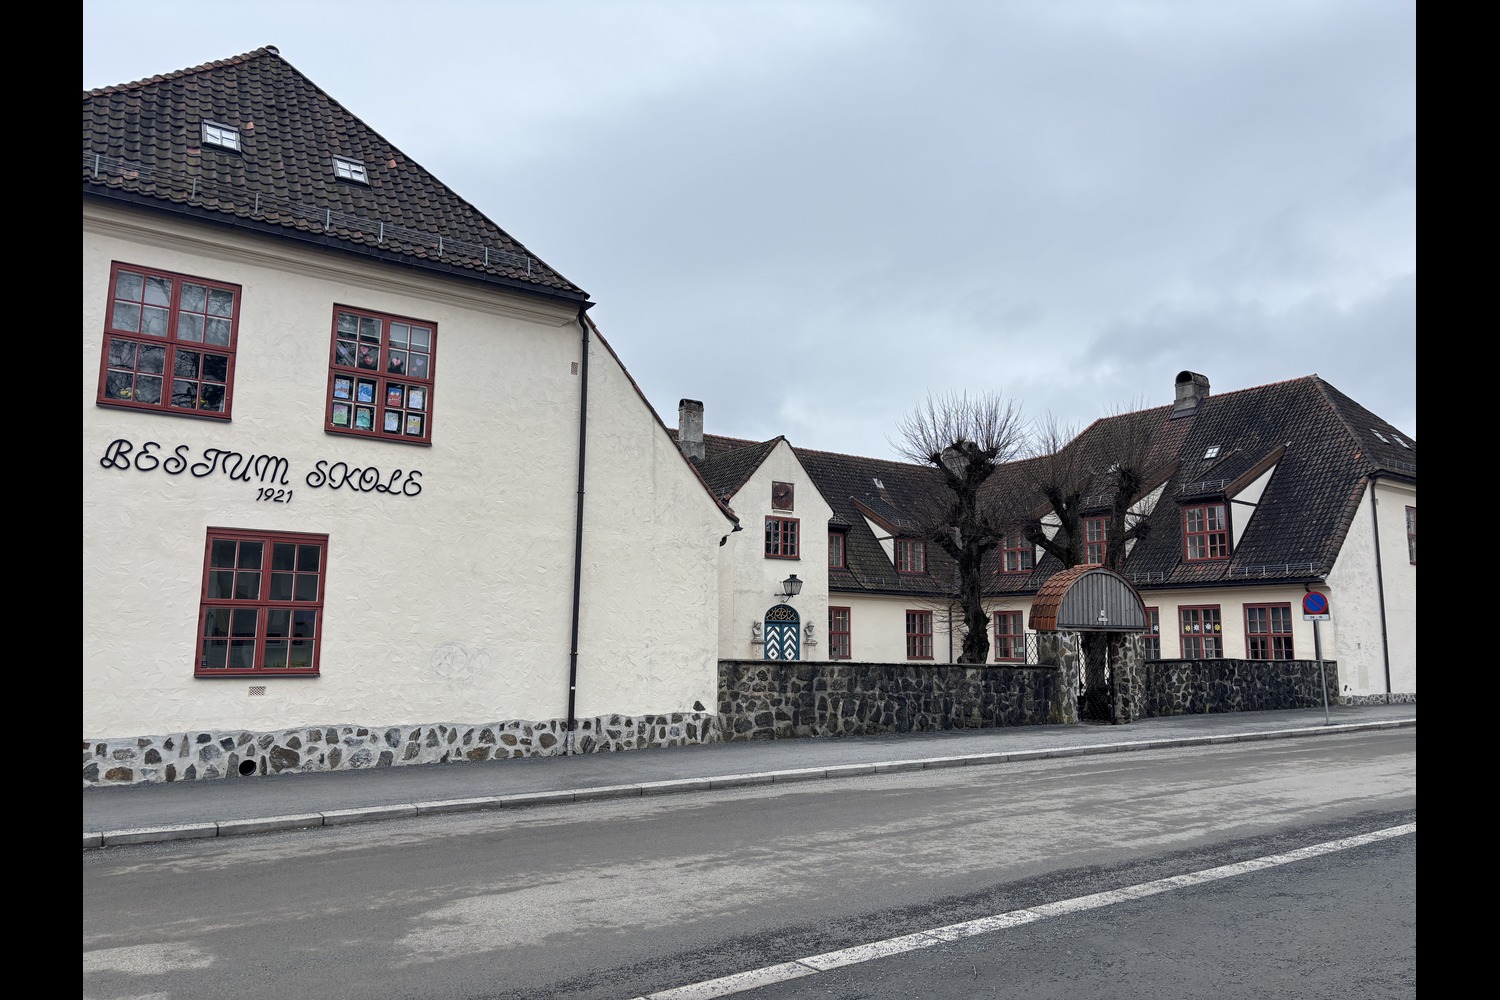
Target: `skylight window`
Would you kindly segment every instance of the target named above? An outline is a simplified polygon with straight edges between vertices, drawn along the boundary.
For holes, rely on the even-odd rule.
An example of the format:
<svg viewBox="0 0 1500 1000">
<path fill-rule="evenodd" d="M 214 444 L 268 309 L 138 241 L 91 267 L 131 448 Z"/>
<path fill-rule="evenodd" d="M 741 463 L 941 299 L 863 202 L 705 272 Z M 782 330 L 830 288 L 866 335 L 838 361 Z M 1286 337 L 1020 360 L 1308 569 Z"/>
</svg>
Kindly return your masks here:
<svg viewBox="0 0 1500 1000">
<path fill-rule="evenodd" d="M 362 184 L 368 184 L 368 177 L 365 166 L 362 161 L 337 156 L 333 156 L 334 173 L 338 178 Z"/>
<path fill-rule="evenodd" d="M 1392 435 L 1398 445 L 1409 450 L 1411 446 L 1410 444 L 1398 435 Z"/>
<path fill-rule="evenodd" d="M 877 488 L 882 490 L 885 489 L 883 482 L 878 478 L 872 476 L 872 481 Z"/>
<path fill-rule="evenodd" d="M 202 125 L 202 140 L 204 144 L 223 148 L 238 152 L 241 151 L 240 133 L 238 128 L 209 121 L 204 121 Z"/>
<path fill-rule="evenodd" d="M 1384 443 L 1390 443 L 1389 441 L 1379 430 L 1372 428 L 1371 431 L 1378 439 Z"/>
<path fill-rule="evenodd" d="M 1219 456 L 1221 449 L 1221 445 L 1213 445 L 1206 450 L 1203 456 L 1205 460 L 1217 458 Z"/>
</svg>

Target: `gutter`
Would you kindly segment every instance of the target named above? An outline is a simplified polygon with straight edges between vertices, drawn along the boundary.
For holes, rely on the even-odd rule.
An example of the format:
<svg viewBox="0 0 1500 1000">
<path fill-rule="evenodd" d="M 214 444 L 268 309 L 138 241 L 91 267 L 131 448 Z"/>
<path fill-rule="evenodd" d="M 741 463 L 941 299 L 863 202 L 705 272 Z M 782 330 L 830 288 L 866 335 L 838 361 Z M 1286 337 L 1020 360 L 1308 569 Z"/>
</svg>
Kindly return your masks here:
<svg viewBox="0 0 1500 1000">
<path fill-rule="evenodd" d="M 577 668 L 581 609 L 581 583 L 585 485 L 585 465 L 587 432 L 588 364 L 590 336 L 583 306 L 579 311 L 577 321 L 582 332 L 581 343 L 578 458 L 574 561 L 566 731 L 564 753 L 568 755 L 575 753 Z"/>
<path fill-rule="evenodd" d="M 1380 628 L 1384 666 L 1387 705 L 1391 700 L 1392 686 L 1391 682 L 1389 646 L 1383 582 L 1383 572 L 1378 523 L 1378 502 L 1376 494 L 1376 487 L 1379 476 L 1376 474 L 1369 477 L 1377 590 L 1377 598 L 1380 616 Z"/>
</svg>

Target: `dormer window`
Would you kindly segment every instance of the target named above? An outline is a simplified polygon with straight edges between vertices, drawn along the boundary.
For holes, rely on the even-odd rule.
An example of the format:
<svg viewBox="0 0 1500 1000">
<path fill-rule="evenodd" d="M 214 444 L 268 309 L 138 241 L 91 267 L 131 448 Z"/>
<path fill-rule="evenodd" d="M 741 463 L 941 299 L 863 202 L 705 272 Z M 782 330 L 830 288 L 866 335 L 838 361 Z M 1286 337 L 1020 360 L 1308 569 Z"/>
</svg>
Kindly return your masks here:
<svg viewBox="0 0 1500 1000">
<path fill-rule="evenodd" d="M 923 574 L 927 573 L 926 543 L 920 540 L 908 539 L 895 539 L 895 547 L 897 572 L 903 574 Z"/>
<path fill-rule="evenodd" d="M 241 151 L 240 133 L 238 128 L 205 120 L 202 124 L 202 142 L 206 145 L 219 147 L 237 152 Z"/>
<path fill-rule="evenodd" d="M 1185 556 L 1188 561 L 1220 560 L 1229 558 L 1229 536 L 1226 505 L 1221 503 L 1212 503 L 1183 508 L 1185 551 Z"/>
<path fill-rule="evenodd" d="M 338 156 L 333 156 L 333 167 L 336 177 L 353 182 L 368 185 L 368 177 L 365 164 L 361 161 Z"/>
</svg>

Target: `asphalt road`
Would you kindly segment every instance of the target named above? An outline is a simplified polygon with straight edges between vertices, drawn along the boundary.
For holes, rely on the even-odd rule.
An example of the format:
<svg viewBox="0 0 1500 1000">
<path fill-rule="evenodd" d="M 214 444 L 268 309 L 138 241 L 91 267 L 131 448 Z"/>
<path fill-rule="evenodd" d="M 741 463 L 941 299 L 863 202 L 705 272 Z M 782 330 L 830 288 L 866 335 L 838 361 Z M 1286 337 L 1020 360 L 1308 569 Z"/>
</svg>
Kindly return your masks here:
<svg viewBox="0 0 1500 1000">
<path fill-rule="evenodd" d="M 1335 736 L 1044 761 L 994 768 L 899 773 L 791 786 L 756 786 L 682 797 L 632 799 L 213 840 L 129 846 L 84 854 L 84 996 L 93 1000 L 262 997 L 590 998 L 624 1000 L 903 934 L 1229 864 L 1415 821 L 1415 728 Z M 1073 982 L 1069 996 L 1124 996 L 1114 978 L 1161 975 L 1130 942 L 1156 939 L 1156 952 L 1209 969 L 1180 995 L 1221 995 L 1228 980 L 1271 962 L 1290 988 L 1333 960 L 1370 965 L 1371 948 L 1391 965 L 1392 996 L 1414 995 L 1415 945 L 1413 835 L 1287 865 L 968 941 L 941 968 L 974 970 L 949 993 L 910 992 L 935 950 L 822 972 L 750 996 L 1045 996 L 1056 983 Z M 1269 936 L 1259 941 L 1241 932 L 1251 912 Z M 1112 940 L 1098 929 L 1136 920 Z M 1040 943 L 1013 950 L 1026 934 Z M 1390 870 L 1384 887 L 1369 876 Z"/>
</svg>

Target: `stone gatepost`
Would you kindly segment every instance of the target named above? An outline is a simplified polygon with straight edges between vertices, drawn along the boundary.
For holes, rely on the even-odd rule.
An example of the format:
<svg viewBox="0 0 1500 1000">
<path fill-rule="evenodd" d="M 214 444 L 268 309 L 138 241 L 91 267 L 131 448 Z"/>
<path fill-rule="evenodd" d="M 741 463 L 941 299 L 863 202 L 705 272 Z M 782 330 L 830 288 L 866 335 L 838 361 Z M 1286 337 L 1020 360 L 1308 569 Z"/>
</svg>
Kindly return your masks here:
<svg viewBox="0 0 1500 1000">
<path fill-rule="evenodd" d="M 1052 724 L 1075 724 L 1079 722 L 1077 699 L 1078 681 L 1082 665 L 1079 632 L 1037 632 L 1038 665 L 1049 666 L 1058 671 L 1054 696 L 1051 701 L 1047 723 Z"/>
<path fill-rule="evenodd" d="M 1109 657 L 1112 668 L 1112 721 L 1116 724 L 1127 724 L 1143 717 L 1145 712 L 1144 697 L 1144 645 L 1142 633 L 1109 633 Z"/>
</svg>

